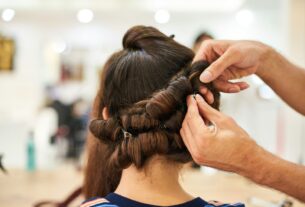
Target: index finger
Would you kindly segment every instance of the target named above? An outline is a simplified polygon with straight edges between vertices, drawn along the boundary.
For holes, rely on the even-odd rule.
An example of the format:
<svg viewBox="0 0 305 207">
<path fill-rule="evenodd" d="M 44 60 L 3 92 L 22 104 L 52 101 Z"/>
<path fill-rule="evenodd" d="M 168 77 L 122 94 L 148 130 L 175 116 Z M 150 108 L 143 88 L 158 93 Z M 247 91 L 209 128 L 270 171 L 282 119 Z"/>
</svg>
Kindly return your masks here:
<svg viewBox="0 0 305 207">
<path fill-rule="evenodd" d="M 205 118 L 210 121 L 216 122 L 221 118 L 222 114 L 218 111 L 212 107 L 207 103 L 205 101 L 199 94 L 196 94 L 196 100 L 198 107 L 198 109 L 201 115 Z"/>
<path fill-rule="evenodd" d="M 185 116 L 185 120 L 184 120 L 187 124 L 192 134 L 193 135 L 197 134 L 205 129 L 207 129 L 207 127 L 204 122 L 204 121 L 199 112 L 199 110 L 196 102 L 192 96 L 188 96 L 187 101 L 188 108 L 187 112 Z"/>
<path fill-rule="evenodd" d="M 198 50 L 195 55 L 194 60 L 193 58 L 193 63 L 198 61 L 203 60 L 207 61 L 207 53 L 211 52 L 211 45 L 206 43 L 208 42 L 206 41 L 210 41 L 208 40 L 207 40 L 202 43 L 201 44 Z"/>
<path fill-rule="evenodd" d="M 202 42 L 198 50 L 195 55 L 193 62 L 199 61 L 202 60 L 208 61 L 210 63 L 216 60 L 219 56 L 219 55 L 223 54 L 227 47 L 228 48 L 232 42 L 232 40 L 217 40 L 209 39 L 211 40 L 206 40 Z"/>
<path fill-rule="evenodd" d="M 200 80 L 205 83 L 206 83 L 210 82 L 214 80 L 223 73 L 223 71 L 227 69 L 229 67 L 234 64 L 240 59 L 240 54 L 234 49 L 230 49 L 230 48 L 227 50 L 214 62 L 200 75 Z"/>
</svg>

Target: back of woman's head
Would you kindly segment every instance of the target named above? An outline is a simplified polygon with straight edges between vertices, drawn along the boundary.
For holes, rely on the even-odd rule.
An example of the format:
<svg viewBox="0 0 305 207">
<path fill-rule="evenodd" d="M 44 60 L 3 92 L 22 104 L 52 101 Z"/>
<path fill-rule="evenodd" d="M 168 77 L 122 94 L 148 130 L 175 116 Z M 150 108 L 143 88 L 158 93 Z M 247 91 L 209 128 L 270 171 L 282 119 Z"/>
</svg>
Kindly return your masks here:
<svg viewBox="0 0 305 207">
<path fill-rule="evenodd" d="M 115 189 L 120 179 L 122 170 L 132 164 L 141 169 L 149 159 L 156 155 L 160 155 L 172 161 L 183 163 L 190 161 L 191 157 L 184 144 L 179 133 L 186 111 L 186 95 L 198 92 L 201 85 L 199 78 L 200 73 L 209 65 L 205 62 L 198 62 L 191 65 L 194 54 L 190 49 L 181 45 L 169 37 L 152 27 L 137 26 L 128 30 L 123 39 L 123 49 L 112 56 L 105 65 L 102 75 L 101 86 L 95 101 L 94 118 L 90 125 L 90 130 L 96 140 L 89 144 L 89 156 L 85 181 L 85 193 L 86 197 L 99 196 L 104 196 Z M 204 85 L 212 91 L 215 100 L 212 106 L 217 109 L 219 105 L 219 93 L 211 83 Z M 103 110 L 106 106 L 109 118 L 103 120 Z"/>
</svg>

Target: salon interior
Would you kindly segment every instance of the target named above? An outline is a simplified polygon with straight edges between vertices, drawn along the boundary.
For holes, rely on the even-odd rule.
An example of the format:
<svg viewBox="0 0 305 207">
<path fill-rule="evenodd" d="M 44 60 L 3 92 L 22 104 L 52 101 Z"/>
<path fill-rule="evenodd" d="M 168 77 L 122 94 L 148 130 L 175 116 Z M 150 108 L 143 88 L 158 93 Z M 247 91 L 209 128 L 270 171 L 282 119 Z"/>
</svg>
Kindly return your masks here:
<svg viewBox="0 0 305 207">
<path fill-rule="evenodd" d="M 271 46 L 297 64 L 305 67 L 305 0 L 142 0 L 43 0 L 0 0 L 0 162 L 0 207 L 58 206 L 55 203 L 66 202 L 63 206 L 78 206 L 84 198 L 80 192 L 83 180 L 86 157 L 86 140 L 91 109 L 99 84 L 99 77 L 105 62 L 112 53 L 122 48 L 122 37 L 129 28 L 135 25 L 150 25 L 169 35 L 175 34 L 175 40 L 191 48 L 196 37 L 202 32 L 206 32 L 216 39 L 244 39 L 261 41 Z M 246 130 L 257 143 L 267 150 L 285 159 L 305 166 L 305 119 L 286 104 L 257 76 L 253 75 L 242 79 L 251 85 L 249 89 L 236 94 L 221 94 L 221 111 L 233 117 L 236 122 Z M 251 207 L 283 206 L 285 202 L 292 206 L 300 207 L 305 205 L 295 199 L 277 191 L 254 183 L 238 175 L 206 167 L 186 166 L 181 175 L 181 184 L 192 194 L 210 200 L 219 200 L 231 203 L 240 201 Z M 285 84 L 285 77 L 282 77 L 282 84 Z"/>
</svg>

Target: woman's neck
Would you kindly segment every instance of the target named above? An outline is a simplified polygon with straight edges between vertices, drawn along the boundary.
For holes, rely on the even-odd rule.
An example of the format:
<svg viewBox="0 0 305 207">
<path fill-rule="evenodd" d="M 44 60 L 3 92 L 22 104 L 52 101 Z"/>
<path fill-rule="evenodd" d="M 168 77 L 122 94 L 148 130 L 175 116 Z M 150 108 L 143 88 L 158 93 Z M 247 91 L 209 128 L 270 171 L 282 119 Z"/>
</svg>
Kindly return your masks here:
<svg viewBox="0 0 305 207">
<path fill-rule="evenodd" d="M 180 167 L 174 164 L 170 163 L 163 158 L 159 156 L 154 156 L 149 162 L 143 169 L 139 170 L 133 165 L 123 171 L 121 179 L 119 184 L 115 192 L 121 195 L 140 202 L 144 203 L 167 206 L 182 203 L 191 200 L 193 197 L 188 194 L 184 191 L 179 183 L 179 171 Z"/>
</svg>

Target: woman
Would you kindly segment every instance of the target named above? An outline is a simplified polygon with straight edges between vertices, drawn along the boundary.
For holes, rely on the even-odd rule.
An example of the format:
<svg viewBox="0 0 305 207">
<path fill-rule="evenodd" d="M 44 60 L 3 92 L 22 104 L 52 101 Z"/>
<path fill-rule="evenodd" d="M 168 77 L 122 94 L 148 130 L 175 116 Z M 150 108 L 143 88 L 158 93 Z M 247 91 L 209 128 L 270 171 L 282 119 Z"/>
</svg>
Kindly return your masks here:
<svg viewBox="0 0 305 207">
<path fill-rule="evenodd" d="M 191 161 L 191 157 L 184 144 L 179 133 L 186 110 L 186 99 L 187 95 L 199 92 L 201 85 L 199 78 L 200 73 L 209 65 L 205 62 L 198 62 L 191 65 L 194 54 L 189 48 L 183 46 L 154 28 L 142 26 L 136 26 L 127 31 L 123 39 L 123 50 L 113 54 L 107 62 L 103 71 L 101 85 L 95 101 L 93 120 L 90 125 L 90 131 L 95 136 L 89 137 L 89 155 L 85 178 L 84 193 L 87 198 L 98 197 L 84 202 L 82 206 L 100 206 L 141 207 L 166 206 L 185 207 L 194 206 L 201 207 L 211 205 L 200 198 L 194 198 L 182 189 L 178 181 L 179 171 L 184 163 Z M 205 85 L 214 95 L 213 107 L 219 109 L 219 93 L 211 83 Z"/>
</svg>

